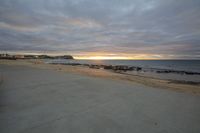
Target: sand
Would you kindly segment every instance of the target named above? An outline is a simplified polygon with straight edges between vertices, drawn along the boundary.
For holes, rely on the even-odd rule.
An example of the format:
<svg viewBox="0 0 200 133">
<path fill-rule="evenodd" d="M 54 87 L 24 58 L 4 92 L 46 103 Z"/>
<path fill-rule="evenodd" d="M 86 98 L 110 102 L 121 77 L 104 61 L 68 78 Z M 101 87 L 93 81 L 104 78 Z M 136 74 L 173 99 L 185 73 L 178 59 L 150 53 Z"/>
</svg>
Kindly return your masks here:
<svg viewBox="0 0 200 133">
<path fill-rule="evenodd" d="M 92 69 L 87 67 L 77 66 L 73 66 L 59 65 L 45 64 L 42 60 L 38 60 L 36 59 L 34 60 L 0 60 L 0 64 L 4 65 L 25 66 L 36 68 L 48 69 L 53 70 L 59 71 L 67 73 L 73 73 L 85 76 L 105 78 L 111 80 L 118 80 L 126 82 L 133 84 L 137 83 L 152 87 L 158 88 L 161 89 L 169 89 L 175 91 L 186 93 L 192 93 L 190 94 L 200 95 L 200 84 L 193 84 L 189 82 L 181 82 L 174 80 L 168 80 L 162 79 L 146 76 L 132 75 L 116 73 L 107 70 L 99 69 Z"/>
<path fill-rule="evenodd" d="M 0 133 L 42 133 L 46 132 L 51 133 L 120 133 L 192 133 L 200 133 L 200 96 L 185 92 L 181 93 L 172 89 L 162 89 L 145 85 L 134 81 L 121 80 L 117 75 L 117 74 L 99 70 L 92 70 L 89 74 L 85 74 L 90 70 L 86 68 L 55 66 L 47 65 L 37 62 L 18 61 L 18 62 L 9 61 L 6 63 L 1 63 L 0 68 L 1 79 L 0 88 Z M 104 76 L 108 74 L 108 79 Z"/>
</svg>

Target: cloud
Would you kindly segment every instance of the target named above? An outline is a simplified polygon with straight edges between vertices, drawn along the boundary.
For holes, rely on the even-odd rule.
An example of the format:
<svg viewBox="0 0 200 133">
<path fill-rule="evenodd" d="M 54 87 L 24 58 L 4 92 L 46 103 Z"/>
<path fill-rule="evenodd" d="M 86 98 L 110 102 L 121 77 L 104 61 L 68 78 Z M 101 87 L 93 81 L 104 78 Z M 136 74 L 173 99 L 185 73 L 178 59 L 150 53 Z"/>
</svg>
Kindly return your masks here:
<svg viewBox="0 0 200 133">
<path fill-rule="evenodd" d="M 159 58 L 165 57 L 176 58 L 200 58 L 200 31 L 199 33 L 200 25 L 200 1 L 194 0 L 189 1 L 187 0 L 167 0 L 125 0 L 121 1 L 115 0 L 61 0 L 30 0 L 26 1 L 20 0 L 0 0 L 0 50 L 27 51 L 69 51 L 74 54 L 97 52 L 121 54 L 133 54 L 152 55 Z"/>
<path fill-rule="evenodd" d="M 77 19 L 66 19 L 65 21 L 66 25 L 69 25 L 74 27 L 83 28 L 100 28 L 101 27 L 101 23 L 100 25 L 97 21 L 96 23 L 94 20 L 85 19 L 79 18 Z"/>
<path fill-rule="evenodd" d="M 22 32 L 35 32 L 40 31 L 40 28 L 30 27 L 25 26 L 21 25 L 20 26 L 18 25 L 11 25 L 7 23 L 3 22 L 0 22 L 0 29 L 4 29 L 12 31 L 12 30 Z"/>
</svg>

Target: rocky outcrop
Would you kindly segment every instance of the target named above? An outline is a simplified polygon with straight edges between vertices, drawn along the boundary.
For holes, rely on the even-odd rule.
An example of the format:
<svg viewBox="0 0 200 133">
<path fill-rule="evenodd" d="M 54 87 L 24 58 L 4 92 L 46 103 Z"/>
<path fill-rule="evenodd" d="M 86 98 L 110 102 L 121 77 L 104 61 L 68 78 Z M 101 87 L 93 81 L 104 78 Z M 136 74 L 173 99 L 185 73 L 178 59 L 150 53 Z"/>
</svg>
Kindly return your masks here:
<svg viewBox="0 0 200 133">
<path fill-rule="evenodd" d="M 151 69 L 147 70 L 141 67 L 132 66 L 122 65 L 102 65 L 88 64 L 72 63 L 50 63 L 53 64 L 60 64 L 64 65 L 79 66 L 77 65 L 88 67 L 94 69 L 100 69 L 111 70 L 117 72 L 122 72 L 133 71 L 142 72 L 140 71 L 145 72 L 149 72 L 164 73 L 171 73 L 178 74 L 193 75 L 200 75 L 200 73 L 198 72 L 183 71 L 175 70 L 158 69 Z"/>
<path fill-rule="evenodd" d="M 125 71 L 123 72 L 128 71 L 142 71 L 142 68 L 140 67 L 135 67 L 133 66 L 129 67 L 131 66 L 121 65 L 115 65 L 117 66 L 111 65 L 101 65 L 87 64 L 73 63 L 49 63 L 52 64 L 56 64 L 69 65 L 76 66 L 81 65 L 79 66 L 84 66 L 94 69 L 103 69 L 107 70 L 120 71 Z"/>
<path fill-rule="evenodd" d="M 180 74 L 193 75 L 200 75 L 200 73 L 196 72 L 183 71 L 173 70 L 158 70 L 155 72 L 160 73 L 169 73 Z"/>
</svg>

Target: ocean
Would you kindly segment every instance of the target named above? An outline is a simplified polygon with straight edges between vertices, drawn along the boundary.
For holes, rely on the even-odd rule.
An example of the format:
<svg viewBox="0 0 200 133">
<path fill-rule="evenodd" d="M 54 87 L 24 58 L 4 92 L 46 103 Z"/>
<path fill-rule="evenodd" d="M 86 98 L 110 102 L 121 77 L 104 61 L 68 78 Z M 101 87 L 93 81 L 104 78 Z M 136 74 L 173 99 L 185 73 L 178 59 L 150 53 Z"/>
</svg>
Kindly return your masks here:
<svg viewBox="0 0 200 133">
<path fill-rule="evenodd" d="M 44 60 L 44 62 L 49 63 L 58 63 L 66 64 L 77 63 L 81 64 L 98 65 L 114 65 L 112 66 L 120 65 L 140 67 L 142 67 L 142 71 L 136 72 L 138 71 L 128 71 L 123 73 L 128 74 L 143 76 L 146 76 L 154 78 L 165 79 L 170 80 L 183 81 L 196 82 L 200 83 L 200 75 L 198 74 L 190 75 L 186 74 L 170 73 L 158 73 L 155 71 L 164 70 L 183 71 L 192 72 L 196 73 L 194 72 L 200 73 L 200 60 L 75 60 L 57 59 L 52 60 L 46 59 L 48 60 Z"/>
<path fill-rule="evenodd" d="M 45 62 L 50 63 L 73 63 L 88 64 L 105 65 L 122 65 L 133 66 L 145 68 L 149 69 L 153 68 L 154 69 L 159 69 L 176 70 L 185 71 L 196 72 L 200 72 L 200 60 L 72 60 L 59 59 L 55 60 L 45 60 Z"/>
</svg>

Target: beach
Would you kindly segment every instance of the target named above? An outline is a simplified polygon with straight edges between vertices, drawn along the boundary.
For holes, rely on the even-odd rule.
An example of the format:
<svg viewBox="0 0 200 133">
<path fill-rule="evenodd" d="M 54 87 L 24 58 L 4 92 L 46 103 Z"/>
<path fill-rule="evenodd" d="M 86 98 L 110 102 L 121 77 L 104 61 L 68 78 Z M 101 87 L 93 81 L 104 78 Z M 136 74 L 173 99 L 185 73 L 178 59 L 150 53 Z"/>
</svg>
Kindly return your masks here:
<svg viewBox="0 0 200 133">
<path fill-rule="evenodd" d="M 0 60 L 0 64 L 2 65 L 15 66 L 23 66 L 35 68 L 46 69 L 53 70 L 66 73 L 71 73 L 80 75 L 84 76 L 97 77 L 111 80 L 124 81 L 133 84 L 138 83 L 144 85 L 161 89 L 167 89 L 180 92 L 189 93 L 196 95 L 200 95 L 200 82 L 190 82 L 182 80 L 169 80 L 157 78 L 148 75 L 148 73 L 144 75 L 135 75 L 131 74 L 121 71 L 114 72 L 109 70 L 101 69 L 92 69 L 88 67 L 80 65 L 70 65 L 54 64 L 50 64 L 46 63 L 42 60 L 36 59 L 32 59 L 34 60 Z M 166 76 L 168 75 L 163 75 Z"/>
<path fill-rule="evenodd" d="M 65 132 L 76 133 L 80 132 L 85 133 L 133 133 L 158 133 L 162 132 L 179 133 L 199 133 L 200 129 L 199 125 L 200 123 L 200 86 L 196 84 L 185 83 L 158 79 L 140 76 L 127 75 L 100 69 L 93 69 L 85 67 L 46 64 L 40 60 L 0 60 L 0 72 L 1 76 L 0 85 L 0 133 L 42 133 L 46 132 L 53 133 L 58 132 L 60 133 Z"/>
</svg>

